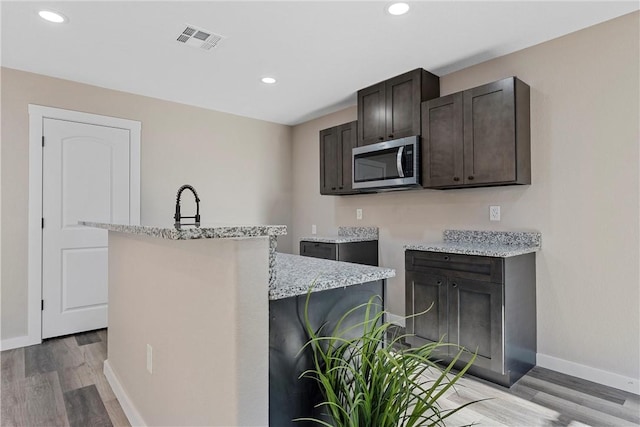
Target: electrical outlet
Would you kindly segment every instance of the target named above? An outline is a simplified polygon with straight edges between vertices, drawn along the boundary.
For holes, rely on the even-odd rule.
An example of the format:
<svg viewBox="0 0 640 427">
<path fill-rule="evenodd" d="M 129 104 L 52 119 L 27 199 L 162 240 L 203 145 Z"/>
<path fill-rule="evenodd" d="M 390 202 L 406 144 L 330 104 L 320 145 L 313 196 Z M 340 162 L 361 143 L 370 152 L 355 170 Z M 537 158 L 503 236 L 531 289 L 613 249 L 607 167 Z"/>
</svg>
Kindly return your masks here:
<svg viewBox="0 0 640 427">
<path fill-rule="evenodd" d="M 501 211 L 500 206 L 490 206 L 489 209 L 489 217 L 490 221 L 500 221 L 501 219 Z"/>
<path fill-rule="evenodd" d="M 315 224 L 313 224 L 311 228 L 311 231 L 312 235 L 316 235 L 317 233 L 317 228 Z"/>
<path fill-rule="evenodd" d="M 147 344 L 146 364 L 146 368 L 149 373 L 152 374 L 153 370 L 153 350 L 151 345 Z"/>
<path fill-rule="evenodd" d="M 363 213 L 362 209 L 358 208 L 357 210 L 356 208 L 356 219 L 358 220 L 362 220 L 363 214 Z"/>
</svg>

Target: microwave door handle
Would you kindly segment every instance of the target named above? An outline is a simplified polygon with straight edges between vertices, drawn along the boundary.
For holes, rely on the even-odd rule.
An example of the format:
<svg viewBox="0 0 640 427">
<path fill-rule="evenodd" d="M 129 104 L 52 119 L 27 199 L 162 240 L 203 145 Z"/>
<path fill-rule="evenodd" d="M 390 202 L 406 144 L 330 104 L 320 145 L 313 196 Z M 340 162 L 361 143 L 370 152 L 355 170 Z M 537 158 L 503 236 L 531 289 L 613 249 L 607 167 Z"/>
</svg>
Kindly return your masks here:
<svg viewBox="0 0 640 427">
<path fill-rule="evenodd" d="M 398 149 L 396 161 L 397 159 L 397 166 L 398 174 L 400 178 L 404 178 L 404 173 L 402 164 L 403 156 L 404 146 L 402 146 Z"/>
</svg>

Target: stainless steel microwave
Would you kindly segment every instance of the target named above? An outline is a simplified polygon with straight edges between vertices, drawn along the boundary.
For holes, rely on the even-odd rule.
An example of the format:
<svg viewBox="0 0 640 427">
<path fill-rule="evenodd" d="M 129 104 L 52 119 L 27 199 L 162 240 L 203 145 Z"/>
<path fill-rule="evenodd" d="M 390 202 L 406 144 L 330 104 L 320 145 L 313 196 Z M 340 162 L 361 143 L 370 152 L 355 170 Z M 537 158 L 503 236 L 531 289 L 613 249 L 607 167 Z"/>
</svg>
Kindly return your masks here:
<svg viewBox="0 0 640 427">
<path fill-rule="evenodd" d="M 420 169 L 420 139 L 418 135 L 354 148 L 352 152 L 352 174 L 353 178 L 352 183 L 353 189 L 395 189 L 417 187 L 421 186 Z"/>
</svg>

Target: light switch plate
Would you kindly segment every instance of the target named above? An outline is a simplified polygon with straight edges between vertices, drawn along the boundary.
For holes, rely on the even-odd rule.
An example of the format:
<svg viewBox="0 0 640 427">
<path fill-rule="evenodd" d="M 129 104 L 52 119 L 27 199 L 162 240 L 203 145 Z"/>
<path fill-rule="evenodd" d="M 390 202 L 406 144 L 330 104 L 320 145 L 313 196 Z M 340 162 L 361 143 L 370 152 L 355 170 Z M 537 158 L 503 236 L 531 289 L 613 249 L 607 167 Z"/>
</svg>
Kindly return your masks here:
<svg viewBox="0 0 640 427">
<path fill-rule="evenodd" d="M 363 214 L 363 213 L 362 209 L 358 208 L 357 210 L 356 208 L 356 219 L 358 220 L 362 220 Z"/>
<path fill-rule="evenodd" d="M 501 210 L 500 206 L 490 206 L 489 209 L 489 217 L 490 221 L 500 221 L 501 219 Z"/>
<path fill-rule="evenodd" d="M 317 233 L 317 228 L 315 224 L 313 224 L 311 228 L 311 231 L 312 235 L 316 235 Z"/>
</svg>

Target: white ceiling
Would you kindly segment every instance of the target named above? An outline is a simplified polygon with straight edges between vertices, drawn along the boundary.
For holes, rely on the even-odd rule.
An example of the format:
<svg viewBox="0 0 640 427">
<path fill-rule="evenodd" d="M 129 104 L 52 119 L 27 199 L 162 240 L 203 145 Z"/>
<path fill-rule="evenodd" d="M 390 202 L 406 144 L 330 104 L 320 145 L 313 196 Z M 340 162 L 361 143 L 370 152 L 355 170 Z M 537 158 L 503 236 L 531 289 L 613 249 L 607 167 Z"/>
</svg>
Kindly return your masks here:
<svg viewBox="0 0 640 427">
<path fill-rule="evenodd" d="M 3 66 L 275 122 L 293 125 L 354 104 L 356 90 L 420 66 L 440 76 L 557 37 L 639 9 L 639 1 L 498 2 L 408 1 L 412 9 L 407 15 L 395 17 L 385 13 L 385 1 L 286 1 L 268 2 L 224 1 L 168 2 L 129 1 L 17 2 L 3 1 L 1 12 L 1 62 Z M 187 23 L 227 36 L 216 48 L 208 52 L 180 44 L 175 40 Z M 41 8 L 56 9 L 70 18 L 68 24 L 56 25 L 41 20 L 36 12 Z M 277 85 L 265 86 L 259 79 L 266 75 L 277 77 Z"/>
</svg>

